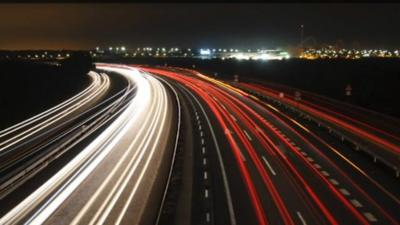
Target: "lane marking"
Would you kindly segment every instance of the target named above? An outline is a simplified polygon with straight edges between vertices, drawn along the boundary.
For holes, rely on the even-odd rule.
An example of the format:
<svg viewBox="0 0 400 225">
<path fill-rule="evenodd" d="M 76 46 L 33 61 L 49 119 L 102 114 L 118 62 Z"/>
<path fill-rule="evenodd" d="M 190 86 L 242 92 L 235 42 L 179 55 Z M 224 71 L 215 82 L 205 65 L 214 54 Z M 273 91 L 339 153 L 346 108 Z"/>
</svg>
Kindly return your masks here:
<svg viewBox="0 0 400 225">
<path fill-rule="evenodd" d="M 319 164 L 315 163 L 314 166 L 318 169 L 322 168 L 321 167 Z"/>
<path fill-rule="evenodd" d="M 302 155 L 307 156 L 307 153 L 305 152 L 301 152 Z"/>
<path fill-rule="evenodd" d="M 202 138 L 204 134 L 203 135 L 203 131 L 202 132 L 201 130 L 200 135 Z"/>
<path fill-rule="evenodd" d="M 204 179 L 207 180 L 208 176 L 208 175 L 207 171 L 204 171 Z"/>
<path fill-rule="evenodd" d="M 352 199 L 350 200 L 351 202 L 354 206 L 360 208 L 358 207 L 362 207 L 362 205 L 359 201 L 355 199 Z"/>
<path fill-rule="evenodd" d="M 199 130 L 202 130 L 202 126 L 200 124 L 198 127 Z"/>
<path fill-rule="evenodd" d="M 314 160 L 313 158 L 309 157 L 307 157 L 307 160 L 311 162 L 315 161 Z"/>
<path fill-rule="evenodd" d="M 206 222 L 209 223 L 210 221 L 210 214 L 208 211 L 206 214 Z"/>
<path fill-rule="evenodd" d="M 332 178 L 329 179 L 332 184 L 337 186 L 338 184 L 339 186 L 339 182 L 336 180 Z"/>
<path fill-rule="evenodd" d="M 202 150 L 202 154 L 205 154 L 205 151 L 206 149 L 203 145 Z"/>
<path fill-rule="evenodd" d="M 211 132 L 211 134 L 217 154 L 220 167 L 222 174 L 223 182 L 225 190 L 225 195 L 226 195 L 229 214 L 230 221 L 231 225 L 236 225 L 237 223 L 232 201 L 230 188 L 229 186 L 224 163 L 222 159 L 221 151 L 213 128 L 211 124 L 210 120 L 204 108 L 199 101 L 194 95 L 194 94 L 187 90 L 184 86 L 180 85 L 182 89 L 192 97 L 200 108 L 207 122 L 207 124 Z"/>
<path fill-rule="evenodd" d="M 238 148 L 240 155 L 243 161 L 246 161 L 246 158 L 245 158 L 243 153 L 240 148 Z"/>
<path fill-rule="evenodd" d="M 251 137 L 246 130 L 243 130 L 245 134 L 250 141 L 252 141 L 252 138 Z"/>
<path fill-rule="evenodd" d="M 226 111 L 227 110 L 225 106 L 222 104 L 221 103 L 221 107 Z"/>
<path fill-rule="evenodd" d="M 237 122 L 237 119 L 235 117 L 235 115 L 234 117 L 231 113 L 230 115 L 235 122 Z"/>
<path fill-rule="evenodd" d="M 378 221 L 376 217 L 371 213 L 370 212 L 366 212 L 364 213 L 363 213 L 366 218 L 371 222 L 375 222 Z"/>
<path fill-rule="evenodd" d="M 207 163 L 207 159 L 205 158 L 203 158 L 203 165 L 205 166 Z"/>
<path fill-rule="evenodd" d="M 296 146 L 294 147 L 298 150 L 300 150 L 302 149 L 298 146 Z"/>
<path fill-rule="evenodd" d="M 207 197 L 209 196 L 208 189 L 205 189 L 205 190 L 204 194 L 205 198 L 209 198 Z"/>
<path fill-rule="evenodd" d="M 267 160 L 263 155 L 262 158 L 264 162 L 267 166 L 272 174 L 275 176 L 276 176 L 276 173 Z"/>
<path fill-rule="evenodd" d="M 323 170 L 323 171 L 320 172 L 325 176 L 329 176 L 329 173 L 328 172 Z"/>
<path fill-rule="evenodd" d="M 307 224 L 302 215 L 299 211 L 296 211 L 296 213 L 302 223 L 302 225 L 307 225 Z"/>
<path fill-rule="evenodd" d="M 203 138 L 201 138 L 201 143 L 203 146 L 205 142 Z"/>
<path fill-rule="evenodd" d="M 344 195 L 349 196 L 350 194 L 348 190 L 343 188 L 340 188 L 339 191 Z"/>
</svg>

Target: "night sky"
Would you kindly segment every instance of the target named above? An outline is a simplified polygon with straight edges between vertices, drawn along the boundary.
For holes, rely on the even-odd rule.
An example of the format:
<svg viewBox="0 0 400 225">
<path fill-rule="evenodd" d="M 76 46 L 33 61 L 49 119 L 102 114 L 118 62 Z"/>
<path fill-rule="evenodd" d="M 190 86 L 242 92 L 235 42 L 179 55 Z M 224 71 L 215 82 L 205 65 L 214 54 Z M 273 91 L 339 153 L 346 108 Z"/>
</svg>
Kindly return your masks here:
<svg viewBox="0 0 400 225">
<path fill-rule="evenodd" d="M 293 46 L 298 44 L 300 40 L 300 33 L 299 28 L 302 23 L 305 27 L 305 37 L 311 37 L 319 44 L 335 44 L 340 39 L 346 47 L 358 46 L 366 48 L 400 48 L 400 4 L 227 4 L 193 4 L 0 4 L 0 49 L 92 49 L 96 46 L 124 45 L 130 48 L 139 46 L 174 47 L 197 47 L 254 48 L 261 47 L 268 48 Z"/>
</svg>

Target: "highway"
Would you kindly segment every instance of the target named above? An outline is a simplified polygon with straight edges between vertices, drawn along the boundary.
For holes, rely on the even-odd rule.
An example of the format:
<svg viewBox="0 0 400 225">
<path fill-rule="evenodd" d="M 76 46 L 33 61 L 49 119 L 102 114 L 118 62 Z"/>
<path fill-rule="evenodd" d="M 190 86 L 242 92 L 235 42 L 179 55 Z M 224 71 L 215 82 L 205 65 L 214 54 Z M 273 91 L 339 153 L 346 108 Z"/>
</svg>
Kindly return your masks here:
<svg viewBox="0 0 400 225">
<path fill-rule="evenodd" d="M 188 69 L 167 67 L 153 68 L 147 67 L 141 69 L 168 79 L 170 83 L 178 89 L 190 110 L 193 148 L 193 159 L 192 184 L 190 220 L 190 224 L 399 224 L 400 219 L 399 183 L 397 178 L 373 163 L 373 160 L 367 161 L 341 139 L 327 132 L 321 132 L 319 127 L 296 112 L 288 103 L 269 101 L 250 94 L 249 85 L 240 89 L 242 83 L 232 85 L 227 82 L 222 82 Z M 362 128 L 357 128 L 360 134 L 368 133 Z M 185 224 L 177 218 L 176 224 Z"/>
<path fill-rule="evenodd" d="M 92 81 L 88 87 L 69 99 L 50 109 L 0 132 L 0 202 L 2 206 L 0 224 L 175 224 L 179 225 L 194 224 L 261 224 L 307 225 L 318 224 L 400 224 L 400 186 L 396 171 L 400 159 L 398 137 L 393 125 L 379 126 L 380 116 L 303 91 L 304 99 L 300 102 L 295 100 L 292 89 L 266 83 L 222 81 L 189 69 L 182 68 L 96 63 L 96 70 L 89 73 Z M 286 92 L 283 99 L 279 92 Z"/>
<path fill-rule="evenodd" d="M 82 143 L 77 154 L 72 157 L 48 179 L 16 205 L 7 211 L 0 220 L 0 224 L 129 224 L 150 224 L 157 213 L 165 190 L 171 158 L 175 148 L 175 137 L 179 127 L 179 104 L 171 93 L 160 81 L 133 68 L 117 65 L 97 64 L 97 70 L 102 73 L 90 72 L 93 79 L 92 85 L 67 101 L 1 132 L 3 140 L 1 150 L 9 154 L 4 160 L 15 159 L 19 167 L 14 167 L 9 173 L 4 173 L 5 181 L 3 187 L 18 188 L 16 181 L 23 177 L 24 182 L 30 178 L 24 175 L 28 172 L 35 174 L 47 169 L 50 163 L 71 148 L 74 143 Z M 126 87 L 111 96 L 101 98 L 113 82 L 108 74 L 117 74 L 126 80 Z M 85 114 L 85 110 L 97 109 L 79 121 L 73 119 L 71 127 L 64 128 L 67 121 L 71 122 L 74 110 L 80 110 L 76 114 L 80 116 Z M 28 152 L 19 156 L 12 147 L 21 143 L 30 142 L 23 150 Z M 57 139 L 66 139 L 54 148 L 44 148 L 42 143 L 48 144 Z M 41 140 L 38 147 L 31 143 L 42 137 L 47 140 Z M 97 134 L 88 141 L 84 139 L 93 134 Z M 63 127 L 61 133 L 56 131 L 56 127 Z M 14 175 L 15 168 L 21 173 Z M 4 189 L 12 194 L 12 190 Z"/>
</svg>

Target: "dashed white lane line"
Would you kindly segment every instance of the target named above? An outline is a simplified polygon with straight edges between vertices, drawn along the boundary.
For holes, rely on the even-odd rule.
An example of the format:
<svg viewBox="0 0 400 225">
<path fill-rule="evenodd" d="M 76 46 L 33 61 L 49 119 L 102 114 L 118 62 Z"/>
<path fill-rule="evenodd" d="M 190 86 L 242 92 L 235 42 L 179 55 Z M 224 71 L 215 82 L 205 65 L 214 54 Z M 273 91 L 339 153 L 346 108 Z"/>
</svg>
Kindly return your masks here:
<svg viewBox="0 0 400 225">
<path fill-rule="evenodd" d="M 350 194 L 348 190 L 343 188 L 340 188 L 339 191 L 344 195 L 349 196 Z"/>
<path fill-rule="evenodd" d="M 205 166 L 207 163 L 207 159 L 205 158 L 203 158 L 203 165 Z"/>
<path fill-rule="evenodd" d="M 262 158 L 264 162 L 267 166 L 272 174 L 275 176 L 276 176 L 276 173 L 267 160 L 263 155 Z"/>
<path fill-rule="evenodd" d="M 231 117 L 236 123 L 237 121 L 236 117 L 231 114 L 230 115 Z"/>
<path fill-rule="evenodd" d="M 205 136 L 204 135 L 203 131 L 201 131 L 200 134 L 201 137 Z"/>
<path fill-rule="evenodd" d="M 325 176 L 329 176 L 329 173 L 328 172 L 323 170 L 323 171 L 320 172 Z"/>
<path fill-rule="evenodd" d="M 340 184 L 339 183 L 336 179 L 330 178 L 332 179 L 329 179 L 332 184 L 336 186 Z"/>
<path fill-rule="evenodd" d="M 208 175 L 207 171 L 204 171 L 204 179 L 207 180 L 208 179 Z"/>
<path fill-rule="evenodd" d="M 307 153 L 305 152 L 301 152 L 302 155 L 307 156 Z"/>
<path fill-rule="evenodd" d="M 378 221 L 376 217 L 371 213 L 370 212 L 366 212 L 364 213 L 363 213 L 366 218 L 371 222 L 375 222 Z"/>
<path fill-rule="evenodd" d="M 209 223 L 210 221 L 210 214 L 208 211 L 206 214 L 206 222 Z"/>
<path fill-rule="evenodd" d="M 243 161 L 246 161 L 246 157 L 245 159 L 244 155 L 240 149 L 241 148 L 238 148 L 240 155 Z"/>
<path fill-rule="evenodd" d="M 201 138 L 201 143 L 203 146 L 205 142 L 203 138 Z"/>
<path fill-rule="evenodd" d="M 355 199 L 351 199 L 350 201 L 354 206 L 358 208 L 361 207 L 362 207 L 362 205 L 359 201 Z"/>
<path fill-rule="evenodd" d="M 221 107 L 226 111 L 227 110 L 225 106 L 221 104 Z"/>
<path fill-rule="evenodd" d="M 303 225 L 307 225 L 307 224 L 302 215 L 298 210 L 296 213 L 300 220 L 302 224 Z"/>
<path fill-rule="evenodd" d="M 205 190 L 204 194 L 205 198 L 209 198 L 207 197 L 209 196 L 208 189 L 205 189 Z"/>
<path fill-rule="evenodd" d="M 298 150 L 300 150 L 302 149 L 298 146 L 296 146 L 294 147 Z"/>
<path fill-rule="evenodd" d="M 321 167 L 319 164 L 315 163 L 314 166 L 318 169 L 322 168 Z"/>
<path fill-rule="evenodd" d="M 252 141 L 252 138 L 251 137 L 246 130 L 243 130 L 245 134 L 250 141 Z"/>
<path fill-rule="evenodd" d="M 199 131 L 203 130 L 202 129 L 202 126 L 200 124 L 198 127 Z"/>
<path fill-rule="evenodd" d="M 202 150 L 202 154 L 205 154 L 206 149 L 203 145 Z"/>
<path fill-rule="evenodd" d="M 313 158 L 309 157 L 307 157 L 307 160 L 311 162 L 315 161 L 314 160 Z"/>
</svg>

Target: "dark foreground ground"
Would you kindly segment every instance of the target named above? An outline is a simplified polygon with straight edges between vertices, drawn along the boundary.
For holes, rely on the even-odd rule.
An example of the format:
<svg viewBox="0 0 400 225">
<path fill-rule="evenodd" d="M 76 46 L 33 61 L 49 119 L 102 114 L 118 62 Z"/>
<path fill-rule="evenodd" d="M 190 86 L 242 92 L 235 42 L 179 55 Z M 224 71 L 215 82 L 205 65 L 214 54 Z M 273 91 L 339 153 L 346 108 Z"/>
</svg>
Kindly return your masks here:
<svg viewBox="0 0 400 225">
<path fill-rule="evenodd" d="M 155 65 L 182 66 L 181 67 L 193 68 L 209 75 L 216 75 L 223 79 L 233 79 L 233 75 L 239 75 L 240 80 L 255 79 L 279 83 L 287 85 L 292 87 L 310 91 L 336 99 L 349 102 L 372 110 L 400 118 L 399 92 L 400 80 L 400 59 L 372 59 L 350 60 L 305 60 L 293 59 L 281 61 L 269 61 L 265 62 L 249 61 L 225 60 L 213 59 L 215 60 L 208 60 L 177 58 L 173 59 L 159 59 L 137 58 L 135 59 L 109 59 L 108 61 L 124 63 L 131 63 Z M 345 88 L 347 84 L 351 85 L 353 90 L 351 98 L 346 99 L 345 92 Z"/>
<path fill-rule="evenodd" d="M 86 71 L 80 68 L 76 69 L 71 66 L 43 63 L 39 63 L 16 61 L 0 61 L 0 130 L 8 127 L 12 125 L 37 114 L 51 107 L 56 105 L 78 93 L 89 85 L 89 76 L 86 76 Z"/>
</svg>

